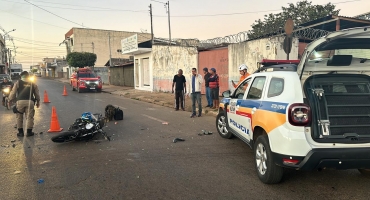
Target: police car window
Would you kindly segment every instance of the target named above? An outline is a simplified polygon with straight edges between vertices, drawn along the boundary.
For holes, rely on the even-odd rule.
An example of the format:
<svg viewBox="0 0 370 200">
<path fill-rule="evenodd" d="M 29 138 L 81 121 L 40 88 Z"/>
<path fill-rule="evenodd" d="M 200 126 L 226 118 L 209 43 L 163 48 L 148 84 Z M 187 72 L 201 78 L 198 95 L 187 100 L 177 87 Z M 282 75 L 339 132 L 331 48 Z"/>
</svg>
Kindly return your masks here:
<svg viewBox="0 0 370 200">
<path fill-rule="evenodd" d="M 260 99 L 262 96 L 263 89 L 266 79 L 265 77 L 256 77 L 253 82 L 250 88 L 249 92 L 247 96 L 247 99 Z"/>
<path fill-rule="evenodd" d="M 270 82 L 268 93 L 268 97 L 273 97 L 278 96 L 283 92 L 284 88 L 284 79 L 280 78 L 272 78 Z"/>
<path fill-rule="evenodd" d="M 244 94 L 249 82 L 250 82 L 251 78 L 248 78 L 250 79 L 246 79 L 242 84 L 238 85 L 240 86 L 236 89 L 235 94 L 235 98 L 240 99 L 242 99 L 244 96 Z"/>
</svg>

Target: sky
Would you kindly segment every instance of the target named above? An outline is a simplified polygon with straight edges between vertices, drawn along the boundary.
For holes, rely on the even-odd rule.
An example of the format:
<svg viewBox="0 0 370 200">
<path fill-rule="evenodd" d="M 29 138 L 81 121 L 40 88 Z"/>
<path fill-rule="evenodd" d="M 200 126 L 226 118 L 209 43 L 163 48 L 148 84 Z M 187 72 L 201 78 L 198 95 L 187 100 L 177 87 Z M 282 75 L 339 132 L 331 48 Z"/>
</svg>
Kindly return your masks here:
<svg viewBox="0 0 370 200">
<path fill-rule="evenodd" d="M 165 6 L 162 2 L 166 0 L 94 0 L 10 0 L 0 0 L 0 33 L 2 34 L 16 28 L 16 30 L 8 34 L 13 38 L 17 53 L 15 60 L 27 67 L 42 61 L 46 57 L 66 56 L 66 50 L 64 45 L 58 46 L 64 39 L 64 34 L 74 27 L 84 27 L 98 29 L 125 31 L 146 32 L 150 33 L 151 29 L 149 10 L 149 5 L 152 4 L 153 16 L 153 30 L 155 37 L 168 38 L 169 34 L 168 19 Z M 266 0 L 249 1 L 245 0 L 170 0 L 170 21 L 172 38 L 188 38 L 209 39 L 231 35 L 250 30 L 254 20 L 263 19 L 265 14 L 280 12 L 282 6 L 298 2 L 291 0 L 282 0 L 278 1 Z M 341 9 L 340 16 L 353 16 L 365 13 L 370 11 L 370 0 L 334 0 L 330 2 L 335 4 L 337 9 Z M 327 4 L 328 0 L 312 0 L 313 4 Z M 13 45 L 9 40 L 6 45 Z"/>
</svg>

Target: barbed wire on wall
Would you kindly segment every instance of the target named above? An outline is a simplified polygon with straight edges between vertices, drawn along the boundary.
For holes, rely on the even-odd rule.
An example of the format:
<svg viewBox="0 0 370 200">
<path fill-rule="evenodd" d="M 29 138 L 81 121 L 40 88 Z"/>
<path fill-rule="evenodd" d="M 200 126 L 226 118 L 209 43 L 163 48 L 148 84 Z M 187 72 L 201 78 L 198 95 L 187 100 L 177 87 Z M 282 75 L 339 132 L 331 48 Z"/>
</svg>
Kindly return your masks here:
<svg viewBox="0 0 370 200">
<path fill-rule="evenodd" d="M 211 39 L 201 40 L 195 38 L 189 39 L 177 39 L 175 38 L 171 40 L 173 46 L 174 45 L 188 47 L 209 48 L 213 48 L 219 46 L 244 42 L 254 40 L 266 38 L 276 37 L 280 37 L 285 36 L 285 31 L 279 27 L 276 31 L 272 32 L 264 32 L 263 30 L 261 34 L 253 34 L 249 31 L 239 32 L 239 33 L 223 37 L 219 37 Z M 331 32 L 319 29 L 308 28 L 300 26 L 296 26 L 293 31 L 292 36 L 297 38 L 309 40 L 314 40 L 324 36 Z M 155 40 L 162 41 L 159 43 L 168 44 L 170 41 L 166 38 L 157 38 L 156 36 Z"/>
</svg>

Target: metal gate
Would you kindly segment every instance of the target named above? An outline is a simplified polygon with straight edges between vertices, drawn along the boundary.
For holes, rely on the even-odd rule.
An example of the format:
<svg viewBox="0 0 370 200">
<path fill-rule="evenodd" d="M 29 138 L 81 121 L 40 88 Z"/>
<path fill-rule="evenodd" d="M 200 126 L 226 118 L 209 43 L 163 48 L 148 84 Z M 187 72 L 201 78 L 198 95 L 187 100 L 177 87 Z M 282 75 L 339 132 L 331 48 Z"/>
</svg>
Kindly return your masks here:
<svg viewBox="0 0 370 200">
<path fill-rule="evenodd" d="M 130 66 L 128 67 L 124 67 L 123 69 L 124 85 L 125 86 L 135 87 L 134 86 L 134 66 Z"/>
<path fill-rule="evenodd" d="M 229 85 L 228 78 L 229 74 L 228 69 L 229 71 L 228 60 L 228 49 L 229 48 L 225 47 L 224 48 L 214 49 L 199 52 L 199 57 L 198 72 L 204 76 L 203 72 L 203 68 L 207 67 L 209 71 L 211 68 L 215 68 L 217 73 L 219 77 L 220 88 L 219 89 L 219 93 L 222 94 L 222 92 L 229 89 Z M 202 84 L 202 88 L 201 90 L 202 94 L 205 94 L 205 84 Z"/>
</svg>

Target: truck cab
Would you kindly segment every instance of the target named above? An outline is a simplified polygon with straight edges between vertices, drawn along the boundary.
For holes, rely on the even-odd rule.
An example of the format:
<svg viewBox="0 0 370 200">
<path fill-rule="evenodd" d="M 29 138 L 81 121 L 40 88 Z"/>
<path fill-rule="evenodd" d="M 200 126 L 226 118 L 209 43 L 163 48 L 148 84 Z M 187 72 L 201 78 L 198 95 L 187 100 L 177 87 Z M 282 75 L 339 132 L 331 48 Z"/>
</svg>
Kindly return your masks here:
<svg viewBox="0 0 370 200">
<path fill-rule="evenodd" d="M 73 91 L 77 90 L 80 93 L 84 91 L 94 91 L 101 92 L 102 90 L 102 82 L 101 78 L 94 73 L 90 68 L 80 68 L 71 75 L 70 79 L 70 83 Z"/>
<path fill-rule="evenodd" d="M 22 71 L 22 64 L 11 64 L 10 67 L 10 74 L 12 79 L 15 80 L 20 79 L 20 75 Z"/>
</svg>

